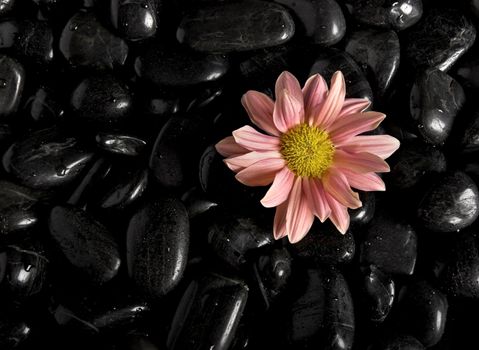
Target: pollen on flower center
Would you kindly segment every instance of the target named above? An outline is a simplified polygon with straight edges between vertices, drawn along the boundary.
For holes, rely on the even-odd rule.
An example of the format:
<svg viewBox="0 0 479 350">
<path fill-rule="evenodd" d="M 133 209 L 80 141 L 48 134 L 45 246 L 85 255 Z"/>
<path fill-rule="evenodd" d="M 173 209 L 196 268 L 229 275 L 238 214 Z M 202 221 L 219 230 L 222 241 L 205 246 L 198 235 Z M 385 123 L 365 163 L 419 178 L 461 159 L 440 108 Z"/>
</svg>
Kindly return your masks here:
<svg viewBox="0 0 479 350">
<path fill-rule="evenodd" d="M 281 136 L 280 143 L 280 151 L 287 164 L 288 168 L 296 175 L 302 177 L 311 177 L 320 178 L 327 169 L 331 166 L 335 150 L 332 142 L 327 132 L 316 127 L 305 124 L 301 124 L 291 129 Z"/>
</svg>

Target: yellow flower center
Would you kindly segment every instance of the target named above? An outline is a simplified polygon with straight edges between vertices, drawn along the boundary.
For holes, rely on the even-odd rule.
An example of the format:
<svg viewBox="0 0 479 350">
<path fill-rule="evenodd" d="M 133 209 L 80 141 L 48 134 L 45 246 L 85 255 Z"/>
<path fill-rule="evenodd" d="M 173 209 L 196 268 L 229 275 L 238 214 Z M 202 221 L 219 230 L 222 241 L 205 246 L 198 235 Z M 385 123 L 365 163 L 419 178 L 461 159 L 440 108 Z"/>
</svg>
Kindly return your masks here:
<svg viewBox="0 0 479 350">
<path fill-rule="evenodd" d="M 334 146 L 327 132 L 316 127 L 305 124 L 301 124 L 291 129 L 281 136 L 280 143 L 280 151 L 287 164 L 288 168 L 296 175 L 302 177 L 311 177 L 320 178 L 323 174 L 331 165 L 335 150 Z"/>
</svg>

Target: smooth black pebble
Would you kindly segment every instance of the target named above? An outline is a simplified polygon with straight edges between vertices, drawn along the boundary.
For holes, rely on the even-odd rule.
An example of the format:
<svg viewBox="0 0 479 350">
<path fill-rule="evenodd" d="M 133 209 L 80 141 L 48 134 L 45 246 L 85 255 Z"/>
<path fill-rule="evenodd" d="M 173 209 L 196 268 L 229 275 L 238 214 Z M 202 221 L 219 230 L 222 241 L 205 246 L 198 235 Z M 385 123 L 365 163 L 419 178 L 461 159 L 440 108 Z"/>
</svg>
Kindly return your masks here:
<svg viewBox="0 0 479 350">
<path fill-rule="evenodd" d="M 365 309 L 370 320 L 376 322 L 383 322 L 389 314 L 393 304 L 395 295 L 395 284 L 393 280 L 374 265 L 367 266 L 363 274 L 362 287 L 362 293 L 363 303 L 361 304 Z"/>
<path fill-rule="evenodd" d="M 157 0 L 142 0 L 138 1 L 122 0 L 112 0 L 111 2 L 110 9 L 111 23 L 121 37 L 132 41 L 143 40 L 155 35 L 157 30 L 159 17 L 158 17 Z"/>
<path fill-rule="evenodd" d="M 0 121 L 10 116 L 16 112 L 19 106 L 23 91 L 25 82 L 25 77 L 26 73 L 22 65 L 16 60 L 6 55 L 0 54 Z"/>
</svg>

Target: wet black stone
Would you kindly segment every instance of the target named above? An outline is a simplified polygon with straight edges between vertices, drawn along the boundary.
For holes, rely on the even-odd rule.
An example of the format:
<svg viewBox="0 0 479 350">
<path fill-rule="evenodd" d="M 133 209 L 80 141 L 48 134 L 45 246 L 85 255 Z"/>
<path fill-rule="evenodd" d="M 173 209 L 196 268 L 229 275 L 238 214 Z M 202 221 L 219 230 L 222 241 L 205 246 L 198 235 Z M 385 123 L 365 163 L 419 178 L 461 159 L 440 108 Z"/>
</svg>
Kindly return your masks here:
<svg viewBox="0 0 479 350">
<path fill-rule="evenodd" d="M 19 106 L 22 95 L 25 82 L 25 71 L 22 65 L 14 59 L 0 53 L 0 119 L 2 120 L 16 112 Z"/>
<path fill-rule="evenodd" d="M 385 320 L 389 313 L 393 304 L 395 293 L 395 284 L 392 279 L 381 271 L 374 265 L 370 265 L 365 269 L 363 277 L 362 286 L 363 306 L 370 320 L 377 322 L 381 322 Z"/>
<path fill-rule="evenodd" d="M 382 97 L 391 85 L 399 67 L 400 59 L 400 46 L 397 34 L 393 31 L 383 31 L 371 29 L 354 31 L 348 38 L 346 43 L 345 50 L 360 66 L 365 74 L 369 79 L 377 97 Z"/>
<path fill-rule="evenodd" d="M 229 66 L 229 62 L 224 56 L 216 55 L 210 55 L 186 51 L 181 49 L 165 47 L 157 44 L 153 44 L 148 47 L 143 54 L 138 57 L 135 62 L 135 70 L 137 75 L 141 78 L 160 86 L 183 87 L 193 86 L 202 83 L 212 82 L 221 78 L 227 73 Z"/>
<path fill-rule="evenodd" d="M 337 71 L 342 71 L 345 78 L 347 89 L 346 96 L 349 98 L 366 98 L 372 101 L 373 99 L 373 94 L 370 86 L 366 78 L 362 73 L 361 69 L 353 59 L 353 58 L 346 53 L 337 49 L 324 49 L 319 51 L 308 75 L 319 73 L 329 82 L 333 74 Z"/>
<path fill-rule="evenodd" d="M 398 310 L 398 318 L 401 328 L 416 338 L 426 347 L 432 346 L 439 342 L 444 332 L 447 316 L 448 306 L 448 302 L 445 296 L 438 290 L 425 281 L 419 281 L 410 284 L 403 288 L 400 292 Z"/>
<path fill-rule="evenodd" d="M 411 27 L 420 20 L 423 13 L 423 7 L 422 0 L 402 0 L 398 1 L 382 0 L 347 0 L 352 6 L 353 15 L 356 20 L 362 23 L 383 28 L 389 28 L 397 30 L 402 30 Z"/>
<path fill-rule="evenodd" d="M 128 52 L 128 46 L 122 39 L 117 37 L 102 25 L 96 17 L 94 13 L 81 11 L 74 15 L 65 26 L 60 38 L 60 50 L 72 67 L 88 67 L 98 69 L 111 69 L 124 65 Z"/>
<path fill-rule="evenodd" d="M 228 350 L 232 343 L 244 310 L 248 296 L 248 286 L 241 281 L 216 275 L 206 275 L 193 280 L 185 291 L 179 304 L 168 335 L 167 348 L 171 350 L 189 349 L 193 348 L 202 349 Z"/>
<path fill-rule="evenodd" d="M 212 222 L 208 229 L 208 242 L 212 249 L 218 257 L 232 266 L 238 268 L 242 267 L 248 260 L 248 255 L 259 248 L 272 244 L 273 240 L 272 231 L 263 227 L 256 219 L 235 214 L 222 213 L 215 222 Z"/>
<path fill-rule="evenodd" d="M 114 76 L 109 74 L 94 76 L 82 80 L 76 87 L 72 93 L 70 103 L 74 114 L 72 116 L 77 123 L 82 126 L 93 126 L 101 128 L 108 128 L 121 126 L 126 124 L 132 112 L 132 96 L 127 85 L 123 82 Z"/>
<path fill-rule="evenodd" d="M 57 206 L 52 209 L 49 219 L 49 225 L 50 233 L 58 247 L 74 269 L 79 273 L 88 278 L 89 282 L 96 284 L 102 284 L 112 279 L 118 273 L 121 262 L 117 244 L 106 227 L 91 217 L 85 212 L 72 206 Z"/>
<path fill-rule="evenodd" d="M 0 3 L 0 17 L 2 17 L 5 15 L 9 14 L 14 8 L 16 1 L 17 0 L 2 0 Z"/>
<path fill-rule="evenodd" d="M 57 91 L 47 86 L 41 86 L 25 101 L 24 109 L 29 116 L 36 122 L 44 124 L 52 124 L 57 123 L 61 120 L 65 113 L 65 107 Z"/>
<path fill-rule="evenodd" d="M 417 25 L 408 32 L 404 43 L 405 57 L 414 68 L 418 69 L 429 68 L 436 68 L 442 71 L 446 71 L 473 45 L 476 35 L 476 29 L 469 20 L 460 11 L 453 9 L 433 9 L 427 13 Z"/>
<path fill-rule="evenodd" d="M 412 226 L 403 219 L 397 218 L 387 213 L 382 212 L 377 214 L 365 230 L 360 246 L 360 261 L 362 265 L 374 265 L 382 271 L 389 274 L 413 275 L 417 257 L 417 238 L 416 233 Z"/>
<path fill-rule="evenodd" d="M 30 325 L 29 325 L 17 315 L 13 315 L 6 313 L 2 310 L 0 314 L 0 346 L 4 349 L 11 349 L 15 348 L 23 343 L 31 336 L 32 330 Z"/>
<path fill-rule="evenodd" d="M 407 189 L 412 188 L 432 176 L 434 174 L 446 172 L 446 159 L 443 153 L 439 150 L 420 142 L 415 141 L 403 143 L 399 149 L 388 162 L 391 168 L 391 172 L 387 176 L 387 183 L 399 189 Z"/>
<path fill-rule="evenodd" d="M 25 230 L 35 226 L 38 222 L 40 215 L 38 211 L 37 204 L 39 200 L 39 196 L 29 189 L 7 181 L 0 181 L 0 235 L 2 236 L 2 240 L 7 239 L 8 241 L 8 236 L 13 232 Z"/>
<path fill-rule="evenodd" d="M 372 347 L 371 350 L 425 350 L 425 348 L 417 339 L 412 336 L 408 335 L 395 335 L 397 336 L 392 336 L 385 340 L 379 342 Z"/>
<path fill-rule="evenodd" d="M 461 84 L 464 88 L 475 89 L 479 88 L 479 57 L 477 48 L 474 45 L 454 66 L 452 70 L 451 70 L 453 75 Z"/>
<path fill-rule="evenodd" d="M 184 193 L 181 199 L 185 203 L 188 213 L 190 219 L 197 217 L 213 208 L 215 208 L 218 204 L 210 199 L 202 190 L 195 187 Z"/>
<path fill-rule="evenodd" d="M 112 25 L 118 32 L 121 37 L 132 41 L 141 40 L 154 36 L 158 27 L 157 4 L 157 0 L 142 0 L 133 2 L 128 0 L 111 0 L 110 13 Z"/>
<path fill-rule="evenodd" d="M 475 152 L 479 150 L 479 110 L 472 111 L 472 113 L 470 118 L 461 129 L 460 134 L 460 144 L 464 152 L 467 153 Z"/>
<path fill-rule="evenodd" d="M 30 297 L 38 294 L 42 292 L 46 285 L 46 281 L 49 262 L 46 253 L 45 248 L 43 243 L 36 239 L 25 239 L 17 243 L 8 245 L 6 253 L 7 253 L 6 281 L 9 289 L 15 297 L 20 299 Z"/>
<path fill-rule="evenodd" d="M 438 180 L 431 184 L 428 190 L 419 204 L 417 211 L 417 216 L 420 223 L 429 230 L 436 232 L 452 232 L 460 230 L 470 225 L 476 220 L 479 215 L 479 195 L 477 186 L 469 176 L 462 172 L 456 170 L 456 172 L 444 174 Z"/>
<path fill-rule="evenodd" d="M 68 185 L 75 181 L 92 158 L 94 154 L 84 146 L 78 139 L 63 132 L 58 129 L 53 128 L 36 131 L 15 142 L 4 155 L 3 160 L 4 169 L 25 186 L 37 189 L 51 189 L 60 188 Z"/>
<path fill-rule="evenodd" d="M 349 229 L 343 236 L 333 225 L 316 222 L 306 236 L 299 242 L 291 246 L 296 255 L 302 258 L 312 259 L 318 262 L 330 265 L 333 264 L 348 263 L 353 259 L 355 252 L 355 245 L 354 238 Z"/>
<path fill-rule="evenodd" d="M 352 349 L 355 330 L 353 300 L 347 284 L 342 274 L 333 268 L 326 267 L 322 269 L 307 269 L 303 278 L 301 287 L 297 286 L 298 294 L 290 306 L 290 310 L 287 334 L 290 342 L 294 348 L 307 349 L 319 348 L 324 349 Z"/>
<path fill-rule="evenodd" d="M 177 31 L 177 38 L 179 42 L 185 44 L 191 48 L 199 51 L 223 53 L 258 49 L 283 44 L 292 38 L 295 30 L 294 22 L 286 9 L 278 4 L 258 1 L 235 2 L 215 5 L 205 5 L 193 12 L 186 15 L 182 20 Z"/>
<path fill-rule="evenodd" d="M 434 144 L 441 144 L 445 142 L 449 135 L 457 114 L 465 103 L 465 95 L 463 89 L 453 78 L 437 69 L 428 69 L 418 76 L 412 88 L 410 98 L 410 109 L 413 120 L 416 125 L 418 130 L 424 141 Z"/>
<path fill-rule="evenodd" d="M 359 196 L 362 203 L 362 207 L 355 209 L 348 209 L 350 217 L 350 221 L 351 225 L 356 225 L 360 226 L 369 223 L 373 219 L 376 207 L 376 198 L 374 192 L 365 192 L 359 191 Z"/>
<path fill-rule="evenodd" d="M 121 155 L 130 156 L 137 156 L 142 153 L 146 145 L 145 141 L 137 137 L 124 134 L 102 132 L 102 133 L 97 134 L 95 139 L 99 147 L 104 150 L 110 153 Z"/>
<path fill-rule="evenodd" d="M 327 46 L 333 45 L 339 42 L 344 36 L 346 29 L 346 22 L 344 16 L 340 7 L 335 0 L 301 0 L 297 1 L 291 0 L 275 0 L 279 3 L 292 10 L 296 17 L 300 21 L 300 25 L 296 27 L 296 35 L 301 34 L 311 39 L 316 44 Z"/>
<path fill-rule="evenodd" d="M 182 202 L 174 198 L 162 198 L 146 204 L 135 213 L 129 223 L 127 234 L 127 260 L 129 274 L 139 290 L 153 298 L 161 298 L 175 288 L 181 280 L 188 259 L 189 241 L 189 225 L 188 214 Z"/>
</svg>

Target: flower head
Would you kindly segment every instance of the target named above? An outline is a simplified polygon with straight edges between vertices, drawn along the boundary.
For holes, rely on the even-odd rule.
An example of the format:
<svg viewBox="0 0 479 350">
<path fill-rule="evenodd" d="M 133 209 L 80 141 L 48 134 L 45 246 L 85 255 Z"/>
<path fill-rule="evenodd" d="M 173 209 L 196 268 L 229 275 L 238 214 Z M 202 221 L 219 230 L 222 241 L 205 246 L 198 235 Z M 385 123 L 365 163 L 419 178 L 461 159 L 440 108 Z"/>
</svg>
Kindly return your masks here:
<svg viewBox="0 0 479 350">
<path fill-rule="evenodd" d="M 274 222 L 274 236 L 277 240 L 287 235 L 291 243 L 299 242 L 308 232 L 316 215 L 322 222 L 329 218 L 341 233 L 345 233 L 349 226 L 348 208 L 357 208 L 362 205 L 358 195 L 352 188 L 365 191 L 385 191 L 385 185 L 376 173 L 389 171 L 389 166 L 384 160 L 399 148 L 399 141 L 390 135 L 359 135 L 376 128 L 385 117 L 381 112 L 363 112 L 370 104 L 368 99 L 345 98 L 346 89 L 343 74 L 339 71 L 332 76 L 330 90 L 319 73 L 310 77 L 302 89 L 297 79 L 288 72 L 283 72 L 276 81 L 275 92 L 276 101 L 257 91 L 248 91 L 242 98 L 242 103 L 253 123 L 266 133 L 262 133 L 250 126 L 242 126 L 216 145 L 217 152 L 226 157 L 225 163 L 236 175 L 237 180 L 248 186 L 271 186 L 261 202 L 266 207 L 276 207 Z"/>
</svg>

